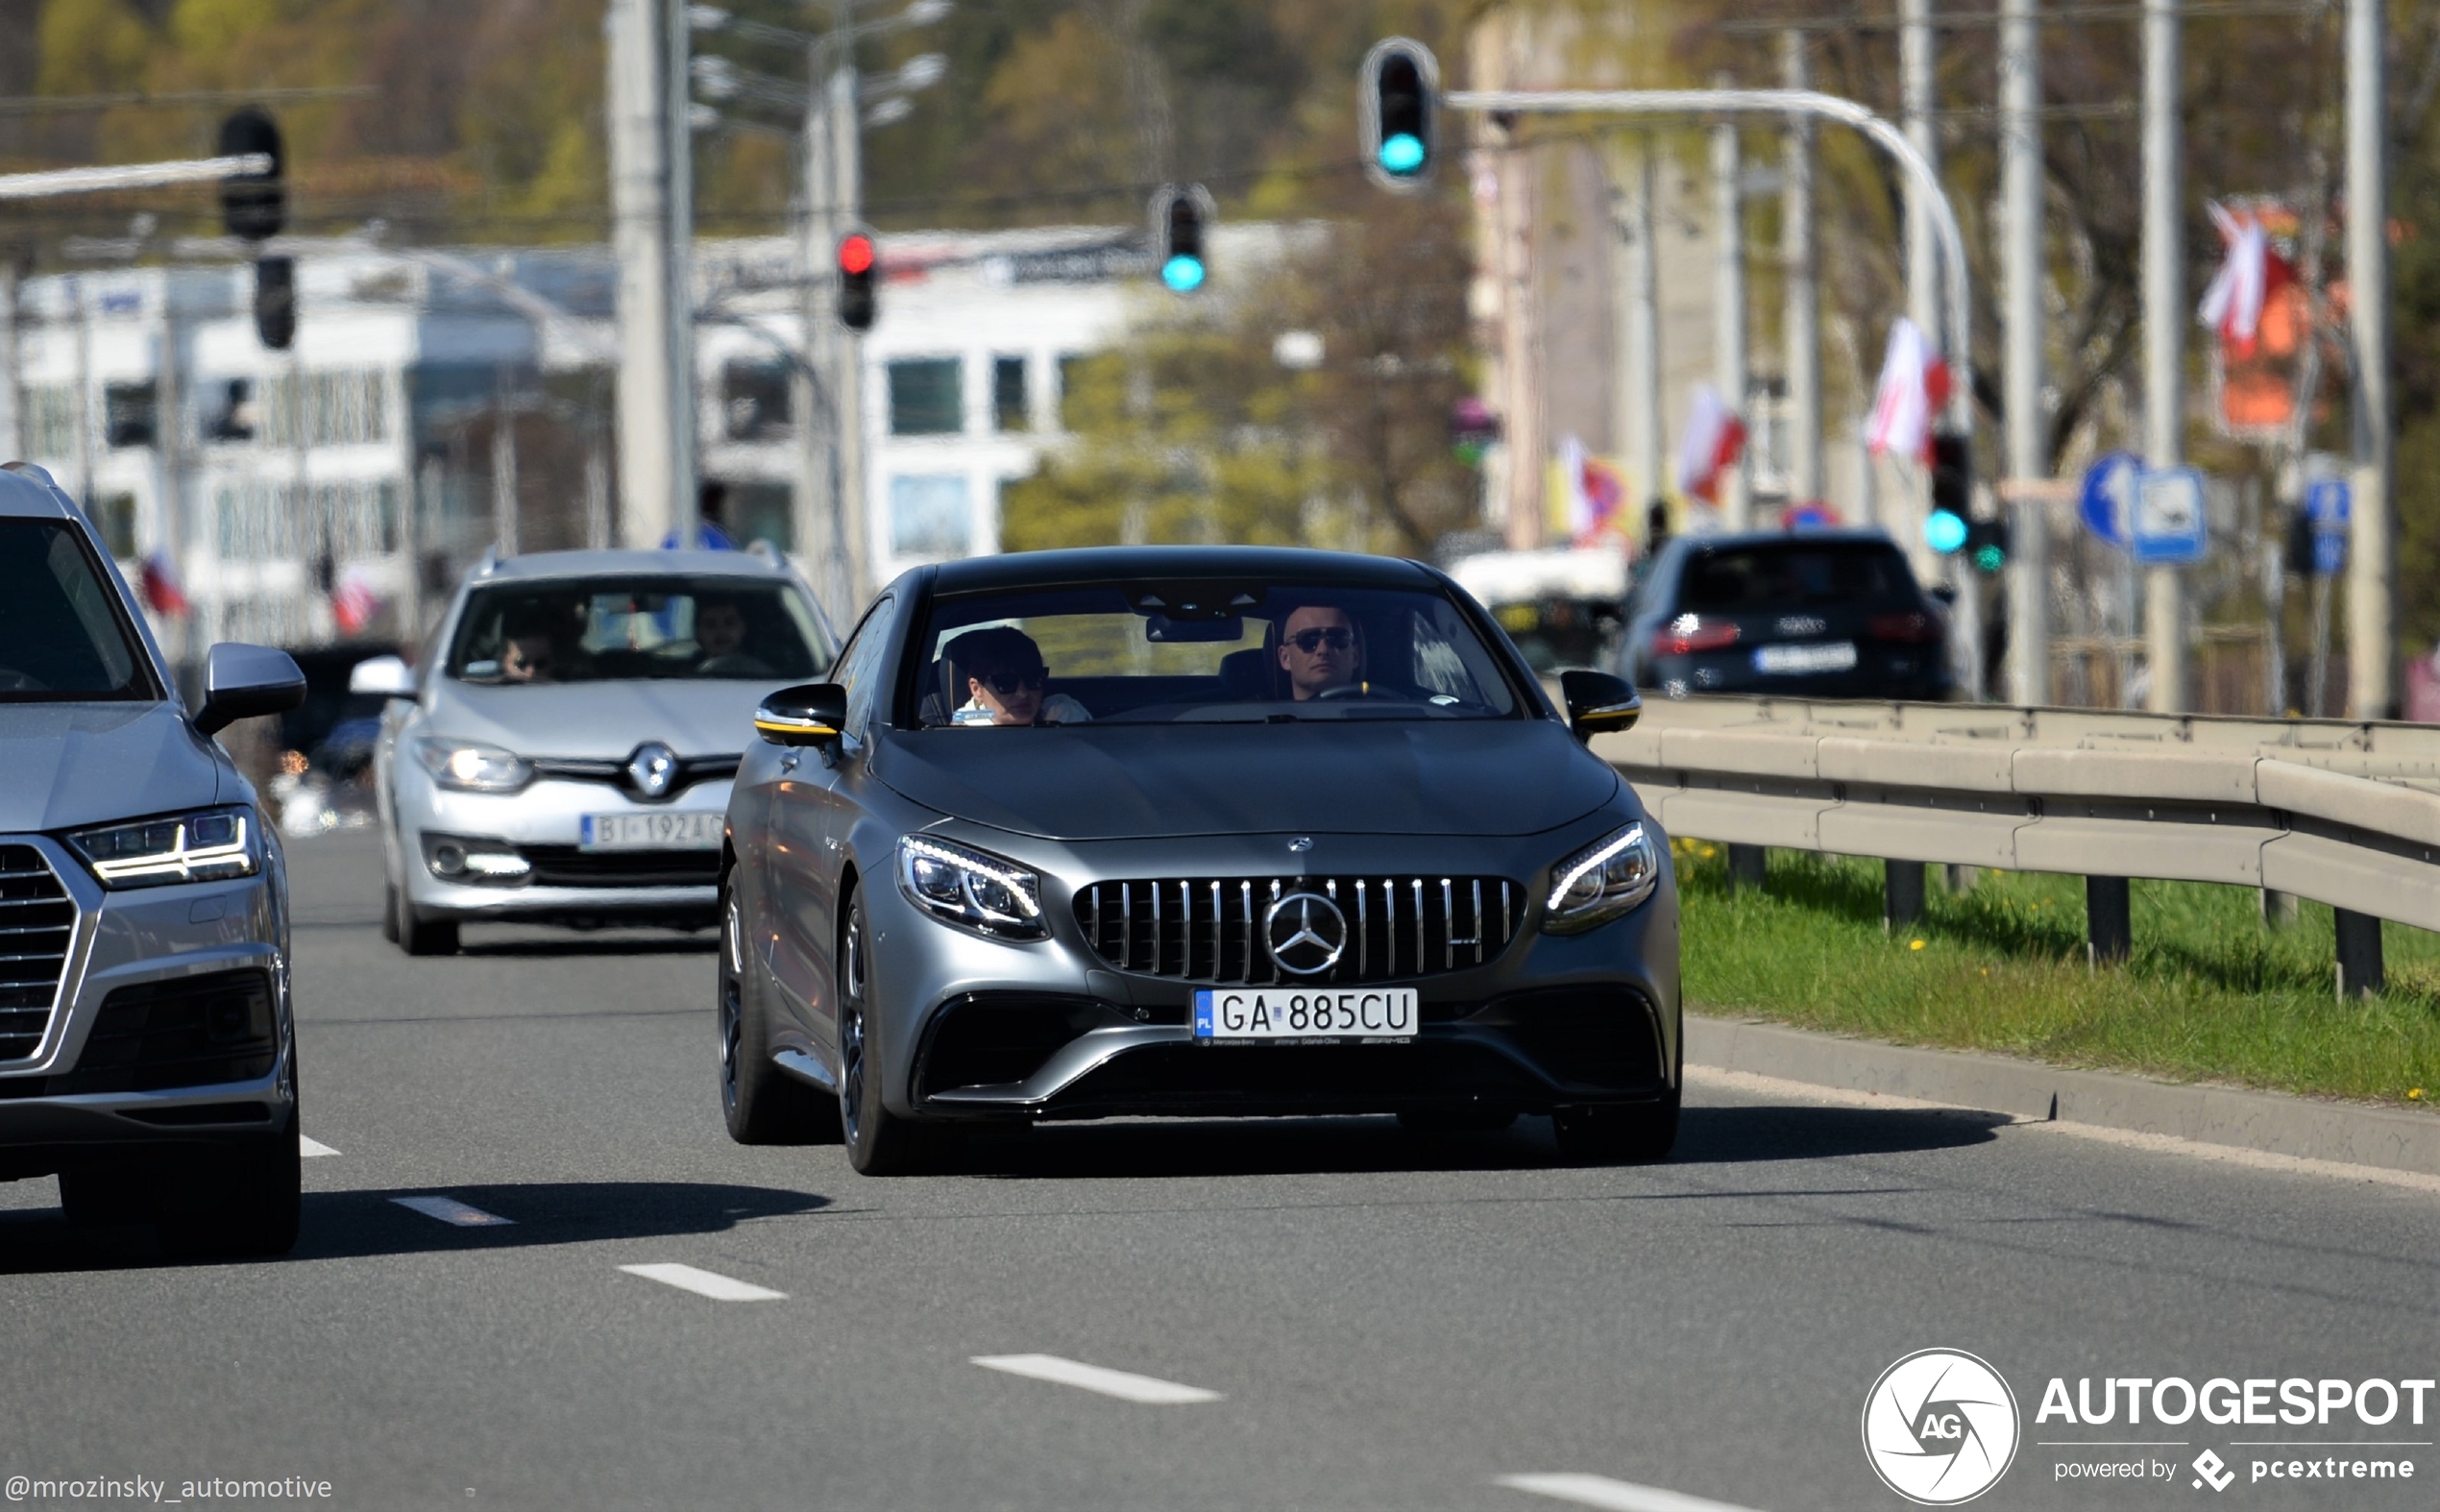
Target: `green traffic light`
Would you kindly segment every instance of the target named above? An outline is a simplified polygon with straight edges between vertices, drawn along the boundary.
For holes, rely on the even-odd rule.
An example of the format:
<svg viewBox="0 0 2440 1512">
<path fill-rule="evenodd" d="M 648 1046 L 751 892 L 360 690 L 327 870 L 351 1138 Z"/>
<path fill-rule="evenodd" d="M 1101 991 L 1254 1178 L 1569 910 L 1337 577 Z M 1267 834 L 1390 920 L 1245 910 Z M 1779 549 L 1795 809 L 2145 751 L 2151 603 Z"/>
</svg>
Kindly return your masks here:
<svg viewBox="0 0 2440 1512">
<path fill-rule="evenodd" d="M 1973 555 L 1973 565 L 1980 571 L 1987 573 L 1996 573 L 2003 570 L 2005 563 L 2005 554 L 1997 546 L 1986 545 L 1976 549 Z"/>
<path fill-rule="evenodd" d="M 1382 141 L 1379 155 L 1381 167 L 1389 173 L 1402 176 L 1414 174 L 1422 167 L 1426 155 L 1422 141 L 1414 134 L 1403 132 L 1391 135 Z"/>
</svg>

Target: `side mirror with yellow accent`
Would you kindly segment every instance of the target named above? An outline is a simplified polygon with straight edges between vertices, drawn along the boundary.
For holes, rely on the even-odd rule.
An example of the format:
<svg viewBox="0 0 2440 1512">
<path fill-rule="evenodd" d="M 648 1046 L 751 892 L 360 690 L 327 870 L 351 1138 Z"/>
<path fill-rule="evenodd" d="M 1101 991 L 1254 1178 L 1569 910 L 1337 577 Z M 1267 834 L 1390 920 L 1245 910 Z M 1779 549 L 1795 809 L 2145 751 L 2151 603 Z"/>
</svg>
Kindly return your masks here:
<svg viewBox="0 0 2440 1512">
<path fill-rule="evenodd" d="M 1570 726 L 1580 742 L 1588 742 L 1597 734 L 1623 732 L 1632 728 L 1641 717 L 1641 700 L 1633 686 L 1617 676 L 1587 670 L 1570 670 L 1561 674 L 1561 690 Z"/>
<path fill-rule="evenodd" d="M 838 743 L 846 719 L 846 691 L 836 683 L 813 683 L 779 690 L 767 696 L 754 714 L 754 727 L 763 740 L 776 744 L 792 746 L 823 745 Z"/>
</svg>

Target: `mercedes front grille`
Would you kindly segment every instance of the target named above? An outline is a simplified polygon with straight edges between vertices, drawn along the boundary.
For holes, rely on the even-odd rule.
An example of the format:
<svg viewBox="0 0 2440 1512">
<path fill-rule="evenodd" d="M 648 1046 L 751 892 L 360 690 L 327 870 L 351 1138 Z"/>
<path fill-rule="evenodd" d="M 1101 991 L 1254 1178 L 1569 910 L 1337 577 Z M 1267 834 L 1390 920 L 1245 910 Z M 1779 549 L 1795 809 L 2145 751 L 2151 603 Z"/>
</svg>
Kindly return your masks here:
<svg viewBox="0 0 2440 1512">
<path fill-rule="evenodd" d="M 1097 955 L 1111 966 L 1134 973 L 1211 984 L 1353 984 L 1410 979 L 1477 966 L 1496 959 L 1516 934 L 1524 899 L 1523 889 L 1501 877 L 1404 876 L 1210 878 L 1097 883 L 1076 892 L 1075 916 Z M 1281 971 L 1262 938 L 1272 903 L 1298 892 L 1315 893 L 1337 905 L 1348 933 L 1337 962 L 1324 972 L 1300 976 Z"/>
</svg>

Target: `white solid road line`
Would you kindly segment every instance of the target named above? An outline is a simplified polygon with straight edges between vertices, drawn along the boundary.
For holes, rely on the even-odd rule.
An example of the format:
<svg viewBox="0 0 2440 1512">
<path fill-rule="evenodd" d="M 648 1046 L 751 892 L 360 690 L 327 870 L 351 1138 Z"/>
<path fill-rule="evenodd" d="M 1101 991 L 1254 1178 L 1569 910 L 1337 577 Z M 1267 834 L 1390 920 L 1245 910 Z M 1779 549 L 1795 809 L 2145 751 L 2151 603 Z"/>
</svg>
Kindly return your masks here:
<svg viewBox="0 0 2440 1512">
<path fill-rule="evenodd" d="M 1611 1512 L 1749 1512 L 1734 1505 L 1664 1489 L 1639 1485 L 1591 1474 L 1530 1474 L 1495 1476 L 1496 1485 Z"/>
<path fill-rule="evenodd" d="M 654 1280 L 714 1300 L 733 1302 L 785 1300 L 787 1294 L 681 1263 L 622 1264 L 620 1271 Z"/>
<path fill-rule="evenodd" d="M 338 1150 L 300 1134 L 299 1141 L 302 1158 L 335 1157 L 341 1154 Z"/>
<path fill-rule="evenodd" d="M 483 1210 L 446 1196 L 392 1197 L 394 1203 L 445 1223 L 462 1227 L 510 1226 L 514 1221 Z"/>
<path fill-rule="evenodd" d="M 1040 1353 L 970 1357 L 973 1364 L 995 1371 L 1062 1384 L 1145 1404 L 1191 1404 L 1222 1400 L 1222 1393 Z"/>
</svg>

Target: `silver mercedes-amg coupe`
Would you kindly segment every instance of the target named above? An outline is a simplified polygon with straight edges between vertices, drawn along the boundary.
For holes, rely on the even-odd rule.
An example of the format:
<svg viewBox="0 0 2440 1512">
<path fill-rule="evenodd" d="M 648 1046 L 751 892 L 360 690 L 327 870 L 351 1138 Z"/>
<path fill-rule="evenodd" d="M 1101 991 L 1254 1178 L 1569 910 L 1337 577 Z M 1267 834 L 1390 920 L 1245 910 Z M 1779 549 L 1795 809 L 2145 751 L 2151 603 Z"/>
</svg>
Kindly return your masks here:
<svg viewBox="0 0 2440 1512">
<path fill-rule="evenodd" d="M 1396 1113 L 1418 1128 L 1500 1128 L 1525 1113 L 1552 1115 L 1562 1154 L 1580 1159 L 1658 1159 L 1675 1139 L 1681 1065 L 1676 903 L 1663 837 L 1628 787 L 1584 742 L 1636 719 L 1634 691 L 1599 672 L 1568 672 L 1560 710 L 1485 612 L 1439 572 L 1409 561 L 1282 549 L 1144 548 L 1019 554 L 915 569 L 880 594 L 824 681 L 766 697 L 731 793 L 722 852 L 719 1000 L 724 1111 L 733 1136 L 748 1142 L 842 1137 L 864 1173 L 921 1169 L 963 1124 L 1158 1114 Z"/>
</svg>

